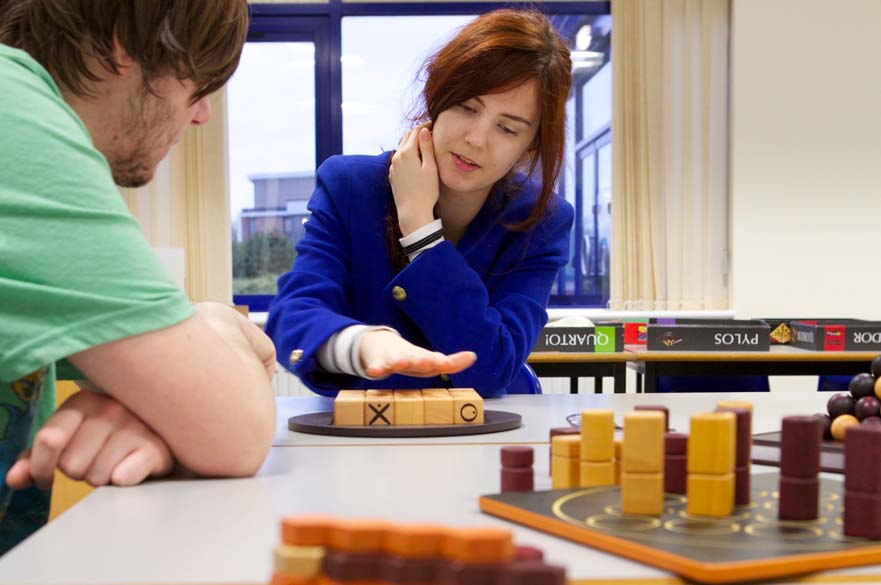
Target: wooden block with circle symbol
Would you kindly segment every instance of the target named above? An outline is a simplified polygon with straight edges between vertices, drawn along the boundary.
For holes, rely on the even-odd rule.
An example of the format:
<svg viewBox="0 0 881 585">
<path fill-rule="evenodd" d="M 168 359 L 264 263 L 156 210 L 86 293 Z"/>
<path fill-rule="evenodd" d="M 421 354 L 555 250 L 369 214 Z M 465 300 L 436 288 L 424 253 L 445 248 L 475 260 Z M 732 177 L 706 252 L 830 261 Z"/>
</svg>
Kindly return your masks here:
<svg viewBox="0 0 881 585">
<path fill-rule="evenodd" d="M 394 409 L 394 392 L 390 390 L 367 390 L 365 394 L 364 410 L 365 426 L 386 426 L 395 424 Z"/>
<path fill-rule="evenodd" d="M 454 420 L 455 424 L 482 424 L 484 420 L 483 398 L 473 389 L 451 389 L 450 394 L 453 400 L 454 414 Z"/>
<path fill-rule="evenodd" d="M 340 390 L 334 401 L 334 409 L 333 424 L 340 426 L 364 426 L 365 407 L 364 403 L 365 399 L 365 391 L 361 390 Z"/>
<path fill-rule="evenodd" d="M 454 409 L 454 401 L 448 390 L 443 388 L 439 389 L 422 389 L 424 425 L 451 425 L 455 424 Z"/>
<path fill-rule="evenodd" d="M 420 390 L 396 390 L 394 393 L 394 407 L 395 425 L 425 425 L 424 410 L 424 401 Z"/>
</svg>

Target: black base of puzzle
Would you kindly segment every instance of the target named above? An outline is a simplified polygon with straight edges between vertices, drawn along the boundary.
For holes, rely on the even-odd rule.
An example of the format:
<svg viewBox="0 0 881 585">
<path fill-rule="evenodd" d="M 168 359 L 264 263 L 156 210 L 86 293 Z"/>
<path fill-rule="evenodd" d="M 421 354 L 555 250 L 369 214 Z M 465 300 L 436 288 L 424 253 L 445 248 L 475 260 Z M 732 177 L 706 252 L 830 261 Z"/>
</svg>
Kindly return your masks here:
<svg viewBox="0 0 881 585">
<path fill-rule="evenodd" d="M 499 432 L 519 428 L 522 424 L 522 417 L 518 414 L 503 411 L 485 410 L 483 424 L 436 425 L 354 426 L 336 426 L 332 424 L 333 412 L 323 412 L 294 416 L 289 419 L 288 426 L 290 430 L 309 434 L 335 436 L 370 437 L 388 438 L 392 437 L 403 438 L 472 435 Z"/>
<path fill-rule="evenodd" d="M 822 477 L 818 519 L 814 521 L 781 521 L 777 519 L 779 473 L 752 474 L 751 505 L 736 508 L 731 516 L 720 518 L 695 517 L 688 514 L 686 497 L 666 493 L 662 517 L 623 515 L 620 510 L 620 489 L 616 486 L 529 492 L 514 492 L 481 496 L 480 507 L 483 512 L 685 576 L 699 582 L 728 583 L 788 576 L 815 571 L 878 563 L 881 558 L 881 542 L 844 536 L 842 522 L 843 481 Z"/>
<path fill-rule="evenodd" d="M 782 436 L 781 432 L 769 432 L 754 435 L 752 436 L 753 447 L 751 459 L 753 463 L 770 466 L 779 467 Z M 844 444 L 840 442 L 823 440 L 821 445 L 820 462 L 820 470 L 826 472 L 844 474 Z"/>
</svg>

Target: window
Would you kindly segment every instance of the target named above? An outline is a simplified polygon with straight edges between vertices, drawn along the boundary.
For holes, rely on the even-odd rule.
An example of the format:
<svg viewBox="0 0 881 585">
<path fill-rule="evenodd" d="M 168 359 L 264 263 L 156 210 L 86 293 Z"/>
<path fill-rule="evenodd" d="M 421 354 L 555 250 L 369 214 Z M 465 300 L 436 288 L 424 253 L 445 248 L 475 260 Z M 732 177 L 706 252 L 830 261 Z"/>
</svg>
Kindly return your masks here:
<svg viewBox="0 0 881 585">
<path fill-rule="evenodd" d="M 425 59 L 448 39 L 455 30 L 473 19 L 473 16 L 410 16 L 346 17 L 342 19 L 342 87 L 343 153 L 348 154 L 375 154 L 396 148 L 402 135 L 411 126 L 408 121 L 417 102 L 419 86 L 415 81 Z M 381 31 L 387 42 L 377 42 L 376 31 Z M 394 47 L 407 47 L 406 51 L 394 50 Z"/>
<path fill-rule="evenodd" d="M 229 172 L 233 257 L 233 286 L 235 295 L 276 294 L 276 278 L 290 269 L 295 255 L 294 246 L 303 233 L 303 224 L 308 215 L 306 204 L 314 188 L 315 154 L 315 121 L 314 44 L 307 42 L 246 43 L 239 68 L 228 85 Z"/>
<path fill-rule="evenodd" d="M 326 5 L 252 5 L 251 29 L 239 69 L 228 86 L 230 180 L 235 303 L 247 304 L 255 311 L 264 310 L 276 291 L 275 279 L 290 268 L 296 243 L 302 234 L 317 165 L 331 154 L 374 154 L 395 148 L 408 126 L 420 89 L 416 78 L 426 57 L 474 16 L 474 3 L 373 4 L 332 0 Z M 551 305 L 605 306 L 608 299 L 611 196 L 611 69 L 610 62 L 611 19 L 609 2 L 562 2 L 542 5 L 555 27 L 573 48 L 573 90 L 567 105 L 568 121 L 565 162 L 558 189 L 577 210 L 571 241 L 571 261 L 561 270 L 551 296 Z"/>
</svg>

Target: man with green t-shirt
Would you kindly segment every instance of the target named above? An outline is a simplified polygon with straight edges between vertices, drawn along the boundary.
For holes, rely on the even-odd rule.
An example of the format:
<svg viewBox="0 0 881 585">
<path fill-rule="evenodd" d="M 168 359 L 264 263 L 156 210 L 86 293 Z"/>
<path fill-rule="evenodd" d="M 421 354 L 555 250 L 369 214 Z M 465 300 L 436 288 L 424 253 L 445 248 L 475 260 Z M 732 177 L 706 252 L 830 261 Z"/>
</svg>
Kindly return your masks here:
<svg viewBox="0 0 881 585">
<path fill-rule="evenodd" d="M 149 182 L 157 166 L 190 124 L 203 124 L 211 115 L 208 96 L 223 86 L 237 66 L 247 32 L 247 0 L 0 0 L 0 433 L 0 552 L 4 552 L 46 520 L 48 488 L 55 469 L 95 485 L 130 485 L 177 468 L 199 475 L 238 476 L 253 474 L 263 462 L 274 434 L 275 408 L 270 382 L 275 365 L 274 347 L 262 333 L 231 308 L 210 302 L 192 306 L 161 266 L 120 197 L 115 185 L 134 187 Z M 96 391 L 78 392 L 53 413 L 55 362 L 67 358 Z"/>
</svg>

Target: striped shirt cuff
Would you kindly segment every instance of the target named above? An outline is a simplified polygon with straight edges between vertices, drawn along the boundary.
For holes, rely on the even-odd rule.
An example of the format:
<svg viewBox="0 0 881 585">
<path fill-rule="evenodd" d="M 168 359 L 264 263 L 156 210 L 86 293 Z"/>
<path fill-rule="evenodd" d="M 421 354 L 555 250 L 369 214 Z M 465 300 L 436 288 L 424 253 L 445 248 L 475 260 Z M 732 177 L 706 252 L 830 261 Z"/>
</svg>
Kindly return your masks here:
<svg viewBox="0 0 881 585">
<path fill-rule="evenodd" d="M 336 374 L 347 374 L 366 379 L 378 379 L 369 377 L 361 364 L 360 355 L 360 343 L 364 334 L 375 330 L 387 330 L 400 335 L 397 331 L 389 327 L 383 326 L 352 325 L 333 334 L 319 349 L 317 356 L 318 363 L 325 372 Z"/>
<path fill-rule="evenodd" d="M 443 227 L 441 219 L 437 219 L 406 236 L 399 239 L 403 251 L 412 263 L 418 255 L 444 241 L 443 232 Z"/>
</svg>

